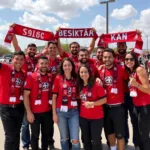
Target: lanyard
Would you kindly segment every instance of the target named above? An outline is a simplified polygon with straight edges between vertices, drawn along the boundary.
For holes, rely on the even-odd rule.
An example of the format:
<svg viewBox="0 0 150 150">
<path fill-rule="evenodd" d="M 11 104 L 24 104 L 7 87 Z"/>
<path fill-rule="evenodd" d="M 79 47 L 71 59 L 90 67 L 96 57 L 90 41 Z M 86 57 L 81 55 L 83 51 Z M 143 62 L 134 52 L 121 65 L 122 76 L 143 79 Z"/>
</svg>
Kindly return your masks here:
<svg viewBox="0 0 150 150">
<path fill-rule="evenodd" d="M 16 86 L 15 88 L 16 84 L 16 72 L 14 68 L 13 67 L 11 73 L 11 77 L 10 90 L 10 95 L 13 96 L 15 95 Z M 21 90 L 20 88 L 21 92 L 21 96 L 23 94 L 23 90 L 24 80 L 24 74 L 21 70 L 20 72 L 21 76 L 20 78 L 22 83 L 20 84 L 21 86 Z"/>
<path fill-rule="evenodd" d="M 37 100 L 41 100 L 42 94 L 42 78 L 40 73 L 38 72 L 37 71 L 38 85 L 38 89 Z M 52 98 L 52 94 L 51 90 L 52 86 L 51 75 L 49 74 L 47 74 L 47 76 L 49 84 L 49 98 L 51 99 Z"/>
<path fill-rule="evenodd" d="M 55 59 L 56 65 L 54 66 L 52 66 L 52 61 L 50 61 L 50 65 L 49 72 L 52 73 L 56 72 L 54 73 L 58 72 L 58 71 L 60 64 L 60 60 L 59 62 L 58 58 Z M 55 67 L 55 70 L 53 70 L 53 67 Z"/>
<path fill-rule="evenodd" d="M 35 58 L 31 59 L 31 58 L 27 56 L 26 58 L 27 64 L 27 69 L 28 71 L 26 72 L 34 72 L 36 62 L 35 64 Z"/>
<path fill-rule="evenodd" d="M 63 97 L 71 97 L 72 99 L 76 97 L 76 83 L 72 77 L 71 79 L 71 85 L 68 85 L 68 84 L 67 80 L 65 76 L 63 76 Z"/>
</svg>

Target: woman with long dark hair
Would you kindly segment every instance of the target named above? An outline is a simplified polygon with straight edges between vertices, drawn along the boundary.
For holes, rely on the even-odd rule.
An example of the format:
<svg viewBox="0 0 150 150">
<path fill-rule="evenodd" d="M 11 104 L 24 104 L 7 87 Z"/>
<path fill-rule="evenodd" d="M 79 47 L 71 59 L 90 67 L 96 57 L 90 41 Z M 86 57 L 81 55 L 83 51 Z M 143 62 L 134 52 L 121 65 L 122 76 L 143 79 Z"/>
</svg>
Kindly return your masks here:
<svg viewBox="0 0 150 150">
<path fill-rule="evenodd" d="M 138 129 L 136 135 L 139 131 L 140 135 L 141 144 L 139 145 L 140 149 L 141 150 L 149 150 L 150 148 L 150 108 L 150 86 L 147 73 L 145 69 L 139 65 L 138 59 L 135 53 L 133 52 L 128 52 L 125 57 L 125 68 L 129 75 L 129 80 L 130 96 L 132 97 L 134 106 L 134 115 L 136 116 L 136 120 Z"/>
<path fill-rule="evenodd" d="M 102 146 L 100 141 L 101 133 L 103 125 L 103 118 L 104 116 L 102 104 L 106 103 L 106 94 L 103 88 L 103 87 L 100 86 L 93 77 L 90 69 L 89 66 L 85 65 L 81 65 L 79 68 L 78 73 L 78 78 L 77 76 L 78 82 L 78 88 L 81 101 L 80 108 L 80 125 L 82 133 L 82 135 L 84 143 L 84 149 L 87 150 L 102 150 Z"/>
<path fill-rule="evenodd" d="M 79 114 L 77 106 L 77 98 L 76 79 L 75 68 L 74 64 L 70 58 L 64 58 L 61 63 L 60 68 L 60 74 L 57 76 L 56 77 L 54 81 L 53 88 L 52 92 L 53 92 L 52 102 L 53 112 L 53 118 L 54 122 L 58 124 L 59 132 L 60 130 L 61 144 L 62 150 L 69 150 L 69 141 L 68 143 L 69 137 L 69 131 L 72 145 L 72 150 L 80 150 L 79 135 Z"/>
</svg>

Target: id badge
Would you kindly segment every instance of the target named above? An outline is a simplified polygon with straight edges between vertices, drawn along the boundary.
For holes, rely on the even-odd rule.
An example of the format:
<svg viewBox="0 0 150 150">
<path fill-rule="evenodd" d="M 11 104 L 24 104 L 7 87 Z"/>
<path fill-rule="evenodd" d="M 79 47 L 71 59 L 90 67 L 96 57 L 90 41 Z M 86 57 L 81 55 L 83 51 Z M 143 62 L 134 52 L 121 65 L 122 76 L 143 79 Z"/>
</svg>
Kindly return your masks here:
<svg viewBox="0 0 150 150">
<path fill-rule="evenodd" d="M 137 92 L 135 91 L 130 91 L 130 96 L 133 97 L 137 97 Z"/>
<path fill-rule="evenodd" d="M 16 102 L 16 97 L 10 97 L 9 100 L 11 102 Z"/>
<path fill-rule="evenodd" d="M 52 100 L 49 100 L 49 104 L 52 105 Z"/>
<path fill-rule="evenodd" d="M 31 72 L 27 72 L 27 76 L 31 75 L 33 73 Z"/>
<path fill-rule="evenodd" d="M 118 94 L 118 89 L 116 88 L 112 88 L 111 91 L 111 93 Z"/>
<path fill-rule="evenodd" d="M 23 99 L 23 95 L 21 95 L 19 99 L 22 101 Z"/>
<path fill-rule="evenodd" d="M 41 100 L 36 100 L 35 103 L 35 105 L 41 105 Z"/>
</svg>

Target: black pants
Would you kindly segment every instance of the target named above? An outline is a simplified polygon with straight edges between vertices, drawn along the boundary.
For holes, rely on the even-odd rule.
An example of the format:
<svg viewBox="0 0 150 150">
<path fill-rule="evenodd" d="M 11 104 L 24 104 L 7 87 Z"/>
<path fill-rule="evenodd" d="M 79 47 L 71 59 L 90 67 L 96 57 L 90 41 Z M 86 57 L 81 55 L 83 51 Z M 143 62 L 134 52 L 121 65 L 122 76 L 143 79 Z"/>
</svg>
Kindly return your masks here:
<svg viewBox="0 0 150 150">
<path fill-rule="evenodd" d="M 101 134 L 103 126 L 103 119 L 87 119 L 80 117 L 80 125 L 81 129 L 84 142 L 84 149 L 87 150 L 102 150 L 101 138 Z"/>
<path fill-rule="evenodd" d="M 117 106 L 111 107 L 107 106 L 105 109 L 105 120 L 104 124 L 106 133 L 107 135 L 114 134 L 115 134 L 115 135 L 117 139 L 121 139 L 124 138 L 125 133 L 124 129 L 125 131 L 124 122 L 124 110 L 123 105 L 119 105 L 121 106 Z"/>
<path fill-rule="evenodd" d="M 24 112 L 24 108 L 23 104 L 18 104 L 17 107 L 13 108 L 9 106 L 9 107 L 5 105 L 0 105 L 0 110 L 1 118 L 5 134 L 5 141 L 4 150 L 19 150 L 20 140 L 20 131 L 22 123 Z"/>
<path fill-rule="evenodd" d="M 50 110 L 49 112 L 39 113 L 34 114 L 35 119 L 34 123 L 31 124 L 31 144 L 32 150 L 38 150 L 39 145 L 38 144 L 39 137 L 40 131 L 41 128 L 41 133 L 42 137 L 41 138 L 42 150 L 47 150 L 48 148 L 48 139 L 51 133 L 51 129 L 53 126 L 53 124 L 51 112 Z"/>
<path fill-rule="evenodd" d="M 53 137 L 54 133 L 54 124 L 53 119 L 52 118 L 52 127 L 51 125 L 50 128 L 50 134 L 48 139 L 48 143 L 49 145 L 53 145 L 55 141 L 54 141 Z M 50 111 L 51 119 L 52 117 L 53 118 L 52 115 L 52 111 Z"/>
<path fill-rule="evenodd" d="M 139 141 L 140 142 L 142 143 L 139 143 L 140 150 L 150 150 L 150 105 L 145 105 L 147 106 L 134 107 L 134 113 L 136 117 L 136 120 L 135 120 L 137 124 L 138 130 L 136 130 L 136 136 L 140 137 Z M 139 135 L 140 133 L 140 136 Z"/>
<path fill-rule="evenodd" d="M 132 127 L 133 131 L 133 142 L 135 146 L 138 146 L 138 141 L 137 137 L 138 138 L 135 134 L 137 127 L 137 125 L 135 121 L 135 116 L 133 112 L 133 106 L 132 97 L 129 97 L 131 96 L 127 93 L 125 94 L 124 95 L 124 102 L 125 116 L 125 138 L 124 136 L 125 140 L 125 143 L 128 143 L 129 136 L 130 136 L 129 132 L 128 119 L 128 111 L 131 119 L 131 123 L 133 128 Z"/>
</svg>

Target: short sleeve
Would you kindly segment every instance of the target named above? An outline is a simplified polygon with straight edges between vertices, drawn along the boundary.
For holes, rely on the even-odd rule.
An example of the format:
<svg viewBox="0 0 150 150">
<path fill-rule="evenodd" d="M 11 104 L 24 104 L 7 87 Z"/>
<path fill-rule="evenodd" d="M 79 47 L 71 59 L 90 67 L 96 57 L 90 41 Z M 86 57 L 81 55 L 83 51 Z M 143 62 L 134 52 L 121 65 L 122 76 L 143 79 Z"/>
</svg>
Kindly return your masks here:
<svg viewBox="0 0 150 150">
<path fill-rule="evenodd" d="M 6 70 L 6 71 L 11 70 L 11 66 L 7 64 L 1 63 L 0 64 L 0 72 L 2 72 Z"/>
<path fill-rule="evenodd" d="M 60 80 L 60 76 L 56 76 L 56 79 L 55 77 L 52 89 L 52 91 L 53 94 L 58 94 L 59 92 L 60 83 L 59 85 L 60 82 L 61 84 Z"/>
<path fill-rule="evenodd" d="M 100 85 L 98 84 L 100 83 L 96 83 L 96 88 L 97 94 L 100 100 L 101 99 L 103 98 L 106 97 L 106 92 L 104 88 Z"/>
<path fill-rule="evenodd" d="M 35 56 L 36 60 L 37 62 L 38 60 L 38 59 L 44 54 L 40 53 Z"/>
<path fill-rule="evenodd" d="M 64 51 L 62 56 L 61 54 L 61 57 L 62 59 L 66 57 L 69 57 L 71 55 L 69 53 L 65 52 Z"/>
<path fill-rule="evenodd" d="M 96 59 L 90 58 L 89 57 L 88 62 L 95 64 Z"/>
<path fill-rule="evenodd" d="M 33 83 L 33 79 L 31 75 L 29 75 L 29 77 L 28 75 L 24 84 L 24 90 L 31 90 L 32 88 Z"/>
</svg>

